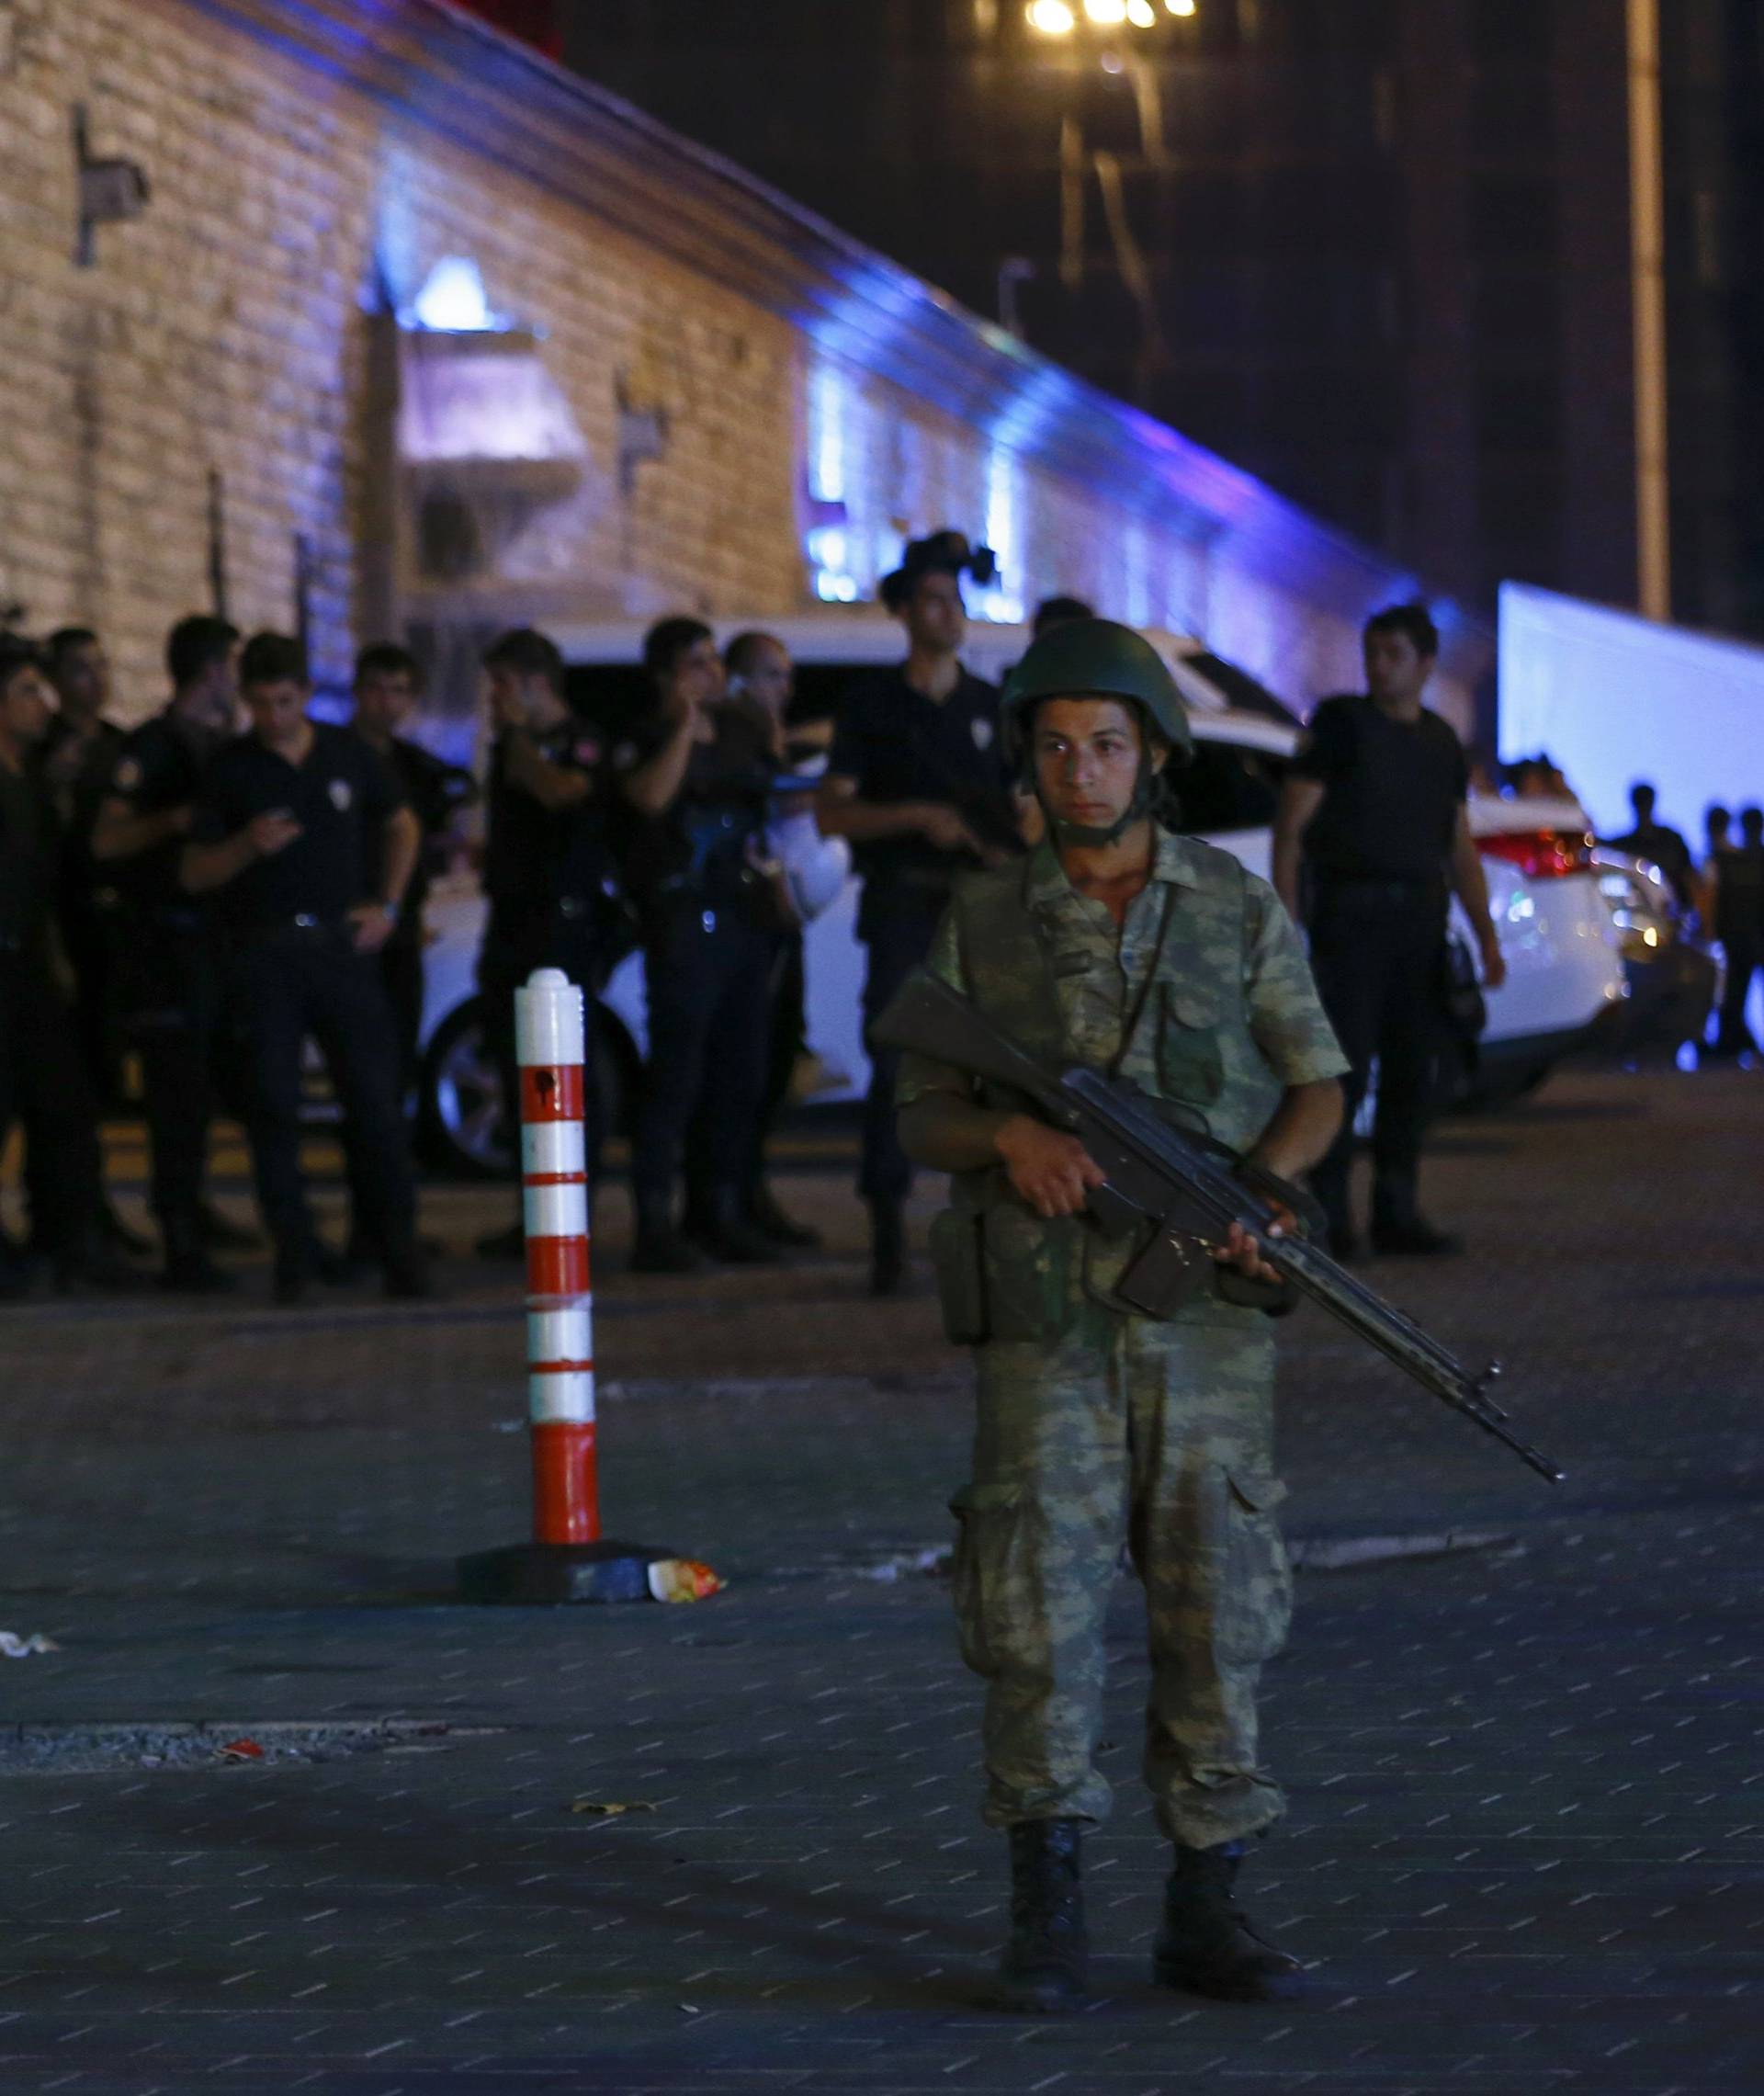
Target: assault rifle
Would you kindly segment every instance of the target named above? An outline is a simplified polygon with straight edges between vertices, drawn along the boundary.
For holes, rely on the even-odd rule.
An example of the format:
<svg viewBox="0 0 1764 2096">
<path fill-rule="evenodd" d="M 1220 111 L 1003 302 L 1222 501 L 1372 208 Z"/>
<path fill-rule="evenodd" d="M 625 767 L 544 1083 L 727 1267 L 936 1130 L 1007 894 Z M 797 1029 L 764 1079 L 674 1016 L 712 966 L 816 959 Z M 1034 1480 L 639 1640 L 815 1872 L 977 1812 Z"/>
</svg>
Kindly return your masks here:
<svg viewBox="0 0 1764 2096">
<path fill-rule="evenodd" d="M 886 1047 L 913 1050 L 1020 1093 L 1044 1120 L 1078 1137 L 1107 1177 L 1088 1195 L 1088 1210 L 1105 1237 L 1138 1241 L 1114 1293 L 1152 1318 L 1168 1317 L 1208 1281 L 1211 1250 L 1223 1244 L 1233 1222 L 1258 1239 L 1263 1260 L 1285 1281 L 1394 1362 L 1424 1388 L 1492 1434 L 1543 1477 L 1559 1482 L 1564 1472 L 1508 1429 L 1508 1416 L 1486 1393 L 1501 1370 L 1498 1362 L 1475 1376 L 1422 1329 L 1302 1236 L 1268 1236 L 1278 1204 L 1300 1215 L 1309 1205 L 1305 1194 L 1204 1134 L 1174 1126 L 1138 1086 L 1081 1067 L 1057 1071 L 1025 1051 L 960 993 L 922 970 L 910 980 L 874 1025 L 874 1038 Z"/>
</svg>

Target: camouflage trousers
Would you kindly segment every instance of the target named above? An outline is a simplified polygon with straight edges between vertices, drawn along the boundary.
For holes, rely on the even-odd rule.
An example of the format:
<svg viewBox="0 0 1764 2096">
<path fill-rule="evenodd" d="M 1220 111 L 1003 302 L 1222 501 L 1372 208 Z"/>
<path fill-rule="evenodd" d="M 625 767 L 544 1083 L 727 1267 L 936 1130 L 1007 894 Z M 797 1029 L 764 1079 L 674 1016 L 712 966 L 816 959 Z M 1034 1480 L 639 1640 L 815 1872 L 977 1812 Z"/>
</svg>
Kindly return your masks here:
<svg viewBox="0 0 1764 2096">
<path fill-rule="evenodd" d="M 1256 1693 L 1261 1665 L 1283 1646 L 1291 1613 L 1291 1574 L 1273 1509 L 1285 1494 L 1272 1467 L 1272 1331 L 1261 1315 L 1209 1301 L 1166 1323 L 1119 1314 L 1088 1301 L 1069 1333 L 1054 1343 L 992 1343 L 976 1348 L 978 1412 L 973 1481 L 952 1502 L 959 1523 L 954 1584 L 965 1660 L 987 1682 L 983 1727 L 987 1822 L 997 1827 L 1069 1815 L 1101 1821 L 1110 1810 L 1111 1786 L 1094 1766 L 1104 1674 L 1103 1626 L 1124 1537 L 1147 1593 L 1152 1675 L 1143 1767 L 1160 1826 L 1173 1840 L 1197 1847 L 1239 1839 L 1272 1824 L 1284 1808 L 1277 1784 L 1258 1766 Z"/>
</svg>

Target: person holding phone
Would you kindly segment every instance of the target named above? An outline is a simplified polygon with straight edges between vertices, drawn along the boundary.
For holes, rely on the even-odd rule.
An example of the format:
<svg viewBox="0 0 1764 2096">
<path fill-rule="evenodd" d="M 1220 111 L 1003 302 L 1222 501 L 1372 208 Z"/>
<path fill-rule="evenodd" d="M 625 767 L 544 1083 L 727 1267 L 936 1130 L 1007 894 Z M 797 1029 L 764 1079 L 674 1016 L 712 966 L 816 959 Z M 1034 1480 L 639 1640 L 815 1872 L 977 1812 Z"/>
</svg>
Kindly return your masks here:
<svg viewBox="0 0 1764 2096">
<path fill-rule="evenodd" d="M 416 1297 L 431 1292 L 415 1235 L 415 1182 L 401 1105 L 395 1025 L 376 958 L 392 935 L 420 846 L 420 828 L 390 766 L 358 734 L 308 718 L 311 689 L 304 650 L 297 640 L 266 631 L 246 643 L 238 672 L 251 731 L 216 753 L 203 780 L 179 872 L 188 892 L 211 895 L 226 944 L 232 1014 L 251 1088 L 248 1124 L 259 1203 L 275 1243 L 277 1299 L 298 1303 L 313 1277 L 343 1278 L 347 1264 L 321 1246 L 309 1207 L 300 1161 L 303 1044 L 316 1038 L 342 1107 L 355 1188 L 391 1297 Z M 367 893 L 371 845 L 377 846 L 378 887 Z"/>
</svg>

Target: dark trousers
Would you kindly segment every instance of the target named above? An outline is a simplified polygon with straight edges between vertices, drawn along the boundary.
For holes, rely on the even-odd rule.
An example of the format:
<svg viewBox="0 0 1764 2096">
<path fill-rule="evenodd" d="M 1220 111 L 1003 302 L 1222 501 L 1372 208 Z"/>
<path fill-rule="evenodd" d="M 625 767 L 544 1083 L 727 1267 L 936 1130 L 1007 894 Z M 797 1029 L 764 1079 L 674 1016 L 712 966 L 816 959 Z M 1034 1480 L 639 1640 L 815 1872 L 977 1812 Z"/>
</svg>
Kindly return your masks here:
<svg viewBox="0 0 1764 2096">
<path fill-rule="evenodd" d="M 234 951 L 230 974 L 232 1024 L 243 1053 L 250 1085 L 249 1128 L 260 1207 L 282 1260 L 305 1263 L 316 1243 L 300 1163 L 303 1043 L 310 1035 L 318 1044 L 342 1109 L 352 1182 L 363 1224 L 383 1257 L 407 1257 L 414 1238 L 415 1186 L 399 1088 L 393 1023 L 375 959 L 356 951 L 345 927 L 282 930 L 251 938 Z"/>
<path fill-rule="evenodd" d="M 658 913 L 646 924 L 644 952 L 650 1042 L 634 1135 L 631 1185 L 639 1205 L 658 1207 L 670 1203 L 688 1127 L 701 1116 L 703 1168 L 709 1191 L 745 1196 L 766 1072 L 775 934 L 754 927 L 739 910 L 709 910 L 684 898 Z"/>
<path fill-rule="evenodd" d="M 401 919 L 395 933 L 381 950 L 379 957 L 381 979 L 392 1014 L 401 1093 L 408 1097 L 418 1078 L 418 1049 L 424 995 L 423 934 L 420 918 Z"/>
<path fill-rule="evenodd" d="M 595 994 L 602 974 L 594 935 L 587 920 L 548 906 L 539 912 L 492 908 L 478 963 L 477 981 L 484 1005 L 483 1041 L 498 1070 L 502 1086 L 503 1122 L 512 1152 L 511 1170 L 518 1185 L 520 1172 L 520 1088 L 515 1049 L 514 994 L 537 969 L 557 967 L 584 992 L 584 1135 L 587 1171 L 592 1183 L 599 1174 L 605 1116 L 596 1078 L 594 1023 Z"/>
<path fill-rule="evenodd" d="M 151 1203 L 169 1245 L 187 1250 L 198 1242 L 209 1128 L 213 1108 L 213 1074 L 221 992 L 216 949 L 193 920 L 184 924 L 142 915 L 122 919 L 118 989 L 124 1025 L 139 1055 L 151 1154 Z"/>
<path fill-rule="evenodd" d="M 913 1169 L 899 1143 L 896 1124 L 895 1093 L 900 1053 L 874 1045 L 869 1030 L 911 971 L 924 962 L 943 911 L 942 897 L 913 895 L 866 911 L 859 931 L 867 946 L 867 968 L 863 1004 L 866 1048 L 871 1062 L 871 1079 L 863 1116 L 859 1193 L 868 1203 L 899 1204 L 910 1189 Z"/>
<path fill-rule="evenodd" d="M 1724 938 L 1724 974 L 1715 1048 L 1717 1053 L 1736 1055 L 1757 1047 L 1746 1020 L 1746 1008 L 1754 976 L 1764 964 L 1764 935 L 1750 937 L 1741 935 Z"/>
<path fill-rule="evenodd" d="M 0 946 L 0 1144 L 15 1121 L 23 1123 L 34 1242 L 56 1258 L 77 1259 L 93 1239 L 102 1192 L 101 1152 L 82 1059 L 75 1044 L 74 1014 L 55 984 L 46 954 L 26 947 Z"/>
<path fill-rule="evenodd" d="M 74 1023 L 88 1094 L 100 1112 L 117 1104 L 122 1093 L 117 1003 L 114 983 L 119 934 L 113 912 L 85 892 L 64 900 L 59 917 L 62 944 L 74 978 Z"/>
<path fill-rule="evenodd" d="M 1311 1176 L 1314 1192 L 1336 1225 L 1347 1224 L 1354 1122 L 1375 1059 L 1380 1078 L 1373 1144 L 1376 1208 L 1393 1221 L 1414 1215 L 1419 1157 L 1432 1099 L 1442 1026 L 1441 972 L 1447 904 L 1442 889 L 1352 883 L 1321 891 L 1312 923 L 1311 961 L 1322 1003 L 1352 1069 L 1344 1082 L 1348 1105 L 1337 1141 Z"/>
<path fill-rule="evenodd" d="M 766 1145 L 788 1099 L 791 1082 L 806 1036 L 805 983 L 801 933 L 775 934 L 768 979 L 770 983 L 768 1046 L 741 1192 L 743 1209 L 749 1211 L 763 1186 Z M 684 1159 L 687 1220 L 706 1220 L 715 1185 L 717 1148 L 713 1113 L 707 1108 L 703 1093 L 686 1135 Z"/>
</svg>

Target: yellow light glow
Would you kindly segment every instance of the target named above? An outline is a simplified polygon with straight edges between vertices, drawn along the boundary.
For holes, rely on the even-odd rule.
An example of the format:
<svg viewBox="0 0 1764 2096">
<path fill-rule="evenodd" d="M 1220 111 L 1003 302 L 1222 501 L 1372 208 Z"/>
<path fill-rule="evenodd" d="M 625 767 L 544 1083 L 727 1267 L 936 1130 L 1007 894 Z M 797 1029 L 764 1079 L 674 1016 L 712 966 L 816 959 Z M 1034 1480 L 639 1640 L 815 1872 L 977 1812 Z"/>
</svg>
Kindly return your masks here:
<svg viewBox="0 0 1764 2096">
<path fill-rule="evenodd" d="M 1085 14 L 1091 21 L 1100 26 L 1110 27 L 1119 26 L 1127 19 L 1129 12 L 1127 0 L 1084 0 Z"/>
<path fill-rule="evenodd" d="M 1193 17 L 1197 12 L 1196 0 L 1165 0 L 1166 6 L 1172 15 L 1183 17 Z"/>
<path fill-rule="evenodd" d="M 1127 0 L 1127 18 L 1135 27 L 1148 28 L 1155 26 L 1156 17 L 1149 0 Z"/>
<path fill-rule="evenodd" d="M 1032 0 L 1026 10 L 1027 19 L 1032 28 L 1045 35 L 1060 36 L 1069 34 L 1076 27 L 1076 17 L 1066 0 Z"/>
</svg>

